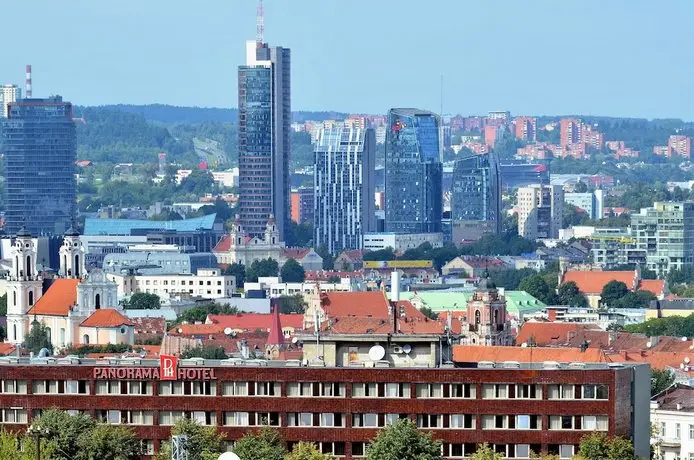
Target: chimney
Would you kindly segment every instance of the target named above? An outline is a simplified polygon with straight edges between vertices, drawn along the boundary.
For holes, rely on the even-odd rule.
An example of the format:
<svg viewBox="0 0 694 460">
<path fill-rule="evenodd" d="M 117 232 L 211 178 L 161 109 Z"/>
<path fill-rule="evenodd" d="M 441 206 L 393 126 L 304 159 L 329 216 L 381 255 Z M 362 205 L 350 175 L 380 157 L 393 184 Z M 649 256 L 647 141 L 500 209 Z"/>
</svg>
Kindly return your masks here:
<svg viewBox="0 0 694 460">
<path fill-rule="evenodd" d="M 548 308 L 547 312 L 548 314 L 548 320 L 553 322 L 556 321 L 557 317 L 557 313 L 556 309 L 552 308 Z"/>
<path fill-rule="evenodd" d="M 395 269 L 391 274 L 391 292 L 390 301 L 396 302 L 400 300 L 400 273 Z"/>
<path fill-rule="evenodd" d="M 26 98 L 31 98 L 32 96 L 32 67 L 30 64 L 25 67 L 26 73 L 25 88 L 25 92 Z"/>
</svg>

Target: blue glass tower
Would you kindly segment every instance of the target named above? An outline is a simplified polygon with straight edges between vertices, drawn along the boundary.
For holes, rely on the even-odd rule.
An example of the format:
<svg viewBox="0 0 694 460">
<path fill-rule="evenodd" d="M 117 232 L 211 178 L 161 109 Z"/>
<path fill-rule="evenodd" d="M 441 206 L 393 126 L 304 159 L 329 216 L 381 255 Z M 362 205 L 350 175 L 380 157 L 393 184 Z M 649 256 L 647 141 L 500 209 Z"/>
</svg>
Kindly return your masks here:
<svg viewBox="0 0 694 460">
<path fill-rule="evenodd" d="M 389 232 L 402 233 L 426 233 L 441 232 L 442 206 L 442 172 L 440 132 L 440 119 L 435 113 L 414 109 L 390 109 L 389 114 L 389 128 L 386 135 L 385 170 L 385 230 Z"/>
<path fill-rule="evenodd" d="M 22 99 L 10 104 L 8 118 L 4 120 L 2 134 L 5 157 L 5 229 L 8 234 L 15 234 L 24 224 L 31 235 L 61 235 L 72 225 L 76 204 L 75 166 L 76 156 L 76 131 L 72 116 L 72 104 L 63 101 L 60 95 L 46 99 Z"/>
<path fill-rule="evenodd" d="M 456 161 L 454 169 L 451 196 L 451 219 L 455 221 L 476 222 L 488 222 L 487 229 L 497 234 L 501 232 L 501 187 L 498 160 L 493 153 L 469 156 Z"/>
</svg>

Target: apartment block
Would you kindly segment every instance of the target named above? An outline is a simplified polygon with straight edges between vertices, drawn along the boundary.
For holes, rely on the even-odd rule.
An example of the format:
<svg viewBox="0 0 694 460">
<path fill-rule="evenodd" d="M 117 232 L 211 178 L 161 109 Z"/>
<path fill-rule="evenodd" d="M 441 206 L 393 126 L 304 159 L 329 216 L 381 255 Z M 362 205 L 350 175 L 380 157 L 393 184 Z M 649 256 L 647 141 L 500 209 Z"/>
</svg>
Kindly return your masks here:
<svg viewBox="0 0 694 460">
<path fill-rule="evenodd" d="M 679 156 L 687 159 L 691 158 L 691 138 L 687 136 L 677 135 L 673 135 L 669 137 L 668 146 L 669 156 Z"/>
<path fill-rule="evenodd" d="M 560 119 L 560 144 L 563 149 L 567 149 L 570 145 L 582 143 L 582 122 L 578 119 Z"/>
<path fill-rule="evenodd" d="M 564 193 L 561 185 L 532 185 L 525 187 L 520 187 L 517 192 L 518 202 L 518 231 L 520 236 L 530 239 L 558 238 L 559 231 L 562 227 L 564 200 Z"/>
<path fill-rule="evenodd" d="M 514 121 L 515 121 L 515 135 L 516 139 L 517 139 L 529 142 L 535 142 L 537 137 L 537 119 L 534 117 L 527 117 L 523 116 L 521 117 L 516 117 Z"/>
<path fill-rule="evenodd" d="M 118 297 L 129 296 L 135 293 L 149 293 L 158 295 L 161 299 L 196 297 L 210 299 L 229 298 L 236 292 L 235 276 L 222 275 L 220 269 L 216 268 L 210 269 L 199 269 L 195 275 L 190 274 L 186 275 L 162 274 L 153 275 L 123 274 L 107 274 L 107 278 L 116 283 L 118 290 Z"/>
</svg>

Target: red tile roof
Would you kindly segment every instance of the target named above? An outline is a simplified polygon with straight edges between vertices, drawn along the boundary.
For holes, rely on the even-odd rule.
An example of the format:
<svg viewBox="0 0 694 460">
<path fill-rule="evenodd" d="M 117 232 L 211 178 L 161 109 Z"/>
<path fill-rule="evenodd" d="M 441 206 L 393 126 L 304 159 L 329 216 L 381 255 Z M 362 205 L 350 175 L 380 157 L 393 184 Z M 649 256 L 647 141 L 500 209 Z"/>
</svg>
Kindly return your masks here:
<svg viewBox="0 0 694 460">
<path fill-rule="evenodd" d="M 284 338 L 283 331 L 280 318 L 279 307 L 275 306 L 271 314 L 271 325 L 268 338 L 267 343 L 273 345 L 280 345 L 284 344 Z"/>
<path fill-rule="evenodd" d="M 352 262 L 355 263 L 363 262 L 363 255 L 366 251 L 358 250 L 346 250 L 341 252 L 336 259 L 347 259 Z"/>
<path fill-rule="evenodd" d="M 639 284 L 638 290 L 651 291 L 655 296 L 660 296 L 664 295 L 665 289 L 665 280 L 650 280 L 642 279 Z"/>
<path fill-rule="evenodd" d="M 134 323 L 128 318 L 115 309 L 98 309 L 79 325 L 83 327 L 91 327 L 110 328 L 119 327 L 123 325 L 130 326 L 134 326 Z"/>
<path fill-rule="evenodd" d="M 16 350 L 16 346 L 12 344 L 8 343 L 1 343 L 0 341 L 0 356 L 5 356 L 13 354 Z"/>
<path fill-rule="evenodd" d="M 685 361 L 688 358 L 690 365 L 694 362 L 694 350 L 687 352 L 669 352 L 649 351 L 633 352 L 625 351 L 616 353 L 606 354 L 606 357 L 609 362 L 646 362 L 650 364 L 653 369 L 662 369 L 669 368 L 681 370 L 681 365 L 685 363 L 685 370 L 687 367 Z M 694 377 L 694 367 L 689 367 L 688 373 Z"/>
<path fill-rule="evenodd" d="M 135 334 L 163 334 L 166 330 L 166 320 L 162 317 L 139 317 L 135 318 L 131 318 L 131 320 L 135 326 Z"/>
<path fill-rule="evenodd" d="M 231 244 L 232 242 L 229 234 L 223 236 L 221 240 L 216 244 L 212 251 L 213 252 L 228 252 L 231 248 Z M 253 238 L 249 236 L 244 236 L 243 241 L 244 244 L 248 244 Z"/>
<path fill-rule="evenodd" d="M 633 289 L 636 275 L 634 271 L 567 271 L 563 278 L 563 283 L 571 281 L 575 282 L 580 292 L 584 294 L 593 295 L 600 295 L 604 286 L 611 281 L 620 281 L 624 283 L 630 291 Z"/>
<path fill-rule="evenodd" d="M 366 317 L 389 318 L 389 302 L 385 295 L 382 291 L 366 291 L 364 292 L 329 292 L 321 294 L 322 306 L 328 317 L 342 317 L 351 316 Z"/>
<path fill-rule="evenodd" d="M 593 324 L 553 322 L 527 322 L 522 325 L 519 333 L 516 339 L 516 344 L 520 345 L 524 343 L 532 343 L 537 346 L 559 345 L 563 345 L 573 337 L 575 337 L 579 332 L 587 330 L 602 331 L 597 325 Z"/>
<path fill-rule="evenodd" d="M 498 258 L 490 257 L 463 257 L 463 261 L 472 268 L 501 267 L 505 266 L 504 262 Z"/>
<path fill-rule="evenodd" d="M 272 324 L 272 314 L 250 313 L 243 313 L 235 315 L 208 315 L 206 322 L 207 324 L 216 326 L 217 330 L 221 332 L 227 327 L 237 330 L 252 331 L 259 329 L 263 331 L 269 331 Z M 285 327 L 291 327 L 298 330 L 303 328 L 303 314 L 292 313 L 294 314 L 280 314 L 280 318 L 281 324 Z"/>
<path fill-rule="evenodd" d="M 392 319 L 377 318 L 369 317 L 338 317 L 322 325 L 321 329 L 326 332 L 336 334 L 384 334 L 395 333 Z M 442 334 L 444 331 L 444 325 L 438 321 L 429 319 L 425 317 L 410 318 L 407 317 L 403 318 L 398 318 L 398 326 L 397 333 L 402 334 Z"/>
<path fill-rule="evenodd" d="M 77 286 L 81 280 L 75 279 L 55 279 L 45 293 L 27 313 L 31 315 L 67 316 L 71 307 L 75 305 L 77 301 Z"/>
<path fill-rule="evenodd" d="M 301 260 L 313 250 L 306 248 L 284 248 L 282 252 L 282 256 L 287 259 L 293 259 L 297 261 Z"/>
<path fill-rule="evenodd" d="M 608 361 L 601 350 L 591 349 L 583 351 L 579 348 L 555 348 L 529 347 L 525 348 L 508 346 L 486 346 L 458 345 L 453 347 L 453 361 L 457 363 L 473 363 L 483 361 L 499 362 L 510 361 L 515 361 L 523 363 L 553 361 L 566 363 L 571 362 L 598 363 Z"/>
<path fill-rule="evenodd" d="M 220 329 L 220 326 L 216 324 L 179 324 L 173 328 L 168 331 L 168 335 L 180 335 L 184 336 L 191 335 L 206 335 L 220 333 L 223 331 L 223 328 Z"/>
</svg>

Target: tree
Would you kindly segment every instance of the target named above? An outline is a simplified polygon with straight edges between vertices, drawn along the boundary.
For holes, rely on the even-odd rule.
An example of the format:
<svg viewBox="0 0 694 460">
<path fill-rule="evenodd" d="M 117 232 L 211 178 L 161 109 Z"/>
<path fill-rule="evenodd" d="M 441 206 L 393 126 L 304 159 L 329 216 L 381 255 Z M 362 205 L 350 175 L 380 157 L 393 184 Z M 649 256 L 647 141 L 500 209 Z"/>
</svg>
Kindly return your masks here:
<svg viewBox="0 0 694 460">
<path fill-rule="evenodd" d="M 388 261 L 396 259 L 393 248 L 388 247 L 382 250 L 372 251 L 368 251 L 363 254 L 363 261 Z"/>
<path fill-rule="evenodd" d="M 276 299 L 277 304 L 282 314 L 297 313 L 303 313 L 305 308 L 304 300 L 302 295 L 299 294 L 291 296 L 282 296 Z"/>
<path fill-rule="evenodd" d="M 518 286 L 518 290 L 524 291 L 546 304 L 550 304 L 554 303 L 554 294 L 547 283 L 542 276 L 538 274 L 534 274 L 523 279 Z"/>
<path fill-rule="evenodd" d="M 225 350 L 222 346 L 216 346 L 209 345 L 205 346 L 201 346 L 193 348 L 186 348 L 183 352 L 180 357 L 183 359 L 193 358 L 214 359 L 226 359 L 227 357 Z"/>
<path fill-rule="evenodd" d="M 438 319 L 438 313 L 434 312 L 431 308 L 427 307 L 423 307 L 419 310 L 425 316 L 429 318 L 434 320 Z"/>
<path fill-rule="evenodd" d="M 605 285 L 602 290 L 601 295 L 601 304 L 604 306 L 612 306 L 616 304 L 621 298 L 627 295 L 629 291 L 625 283 L 620 281 L 612 280 Z"/>
<path fill-rule="evenodd" d="M 289 282 L 300 283 L 304 282 L 305 278 L 305 271 L 303 267 L 294 259 L 290 258 L 290 259 L 286 261 L 282 267 L 280 274 L 283 282 Z"/>
<path fill-rule="evenodd" d="M 341 282 L 341 278 L 339 276 L 335 275 L 331 275 L 328 279 L 328 283 L 337 284 L 338 284 Z"/>
<path fill-rule="evenodd" d="M 251 265 L 246 268 L 246 279 L 250 282 L 257 282 L 259 277 L 274 277 L 278 276 L 279 270 L 279 266 L 277 261 L 271 258 L 259 260 L 253 261 Z"/>
<path fill-rule="evenodd" d="M 197 322 L 202 322 L 206 321 L 208 315 L 212 314 L 217 315 L 234 315 L 240 313 L 238 309 L 234 306 L 219 304 L 211 302 L 207 303 L 203 303 L 184 311 L 179 315 L 175 324 L 185 322 L 193 324 Z"/>
<path fill-rule="evenodd" d="M 570 281 L 562 284 L 558 289 L 558 303 L 562 305 L 566 305 L 574 307 L 583 307 L 587 306 L 587 300 L 580 292 L 577 285 L 574 281 Z"/>
<path fill-rule="evenodd" d="M 431 433 L 424 433 L 419 431 L 413 421 L 408 419 L 400 419 L 386 429 L 379 432 L 367 449 L 367 460 L 442 460 L 441 447 L 441 442 L 433 439 Z"/>
<path fill-rule="evenodd" d="M 0 316 L 6 316 L 7 314 L 7 294 L 3 294 L 5 295 L 0 296 Z"/>
<path fill-rule="evenodd" d="M 52 352 L 52 345 L 49 337 L 47 328 L 44 324 L 34 320 L 31 324 L 31 329 L 25 340 L 25 344 L 27 349 L 35 354 L 39 353 L 41 349 L 45 348 Z"/>
<path fill-rule="evenodd" d="M 334 262 L 335 258 L 329 251 L 327 245 L 322 244 L 315 249 L 315 250 L 318 255 L 323 259 L 323 270 L 334 270 Z"/>
<path fill-rule="evenodd" d="M 217 460 L 220 454 L 225 451 L 225 435 L 217 432 L 216 427 L 212 426 L 211 427 L 203 426 L 194 420 L 186 418 L 182 418 L 176 422 L 171 431 L 172 435 L 185 435 L 187 439 L 186 445 L 188 458 L 199 460 Z M 170 443 L 164 443 L 157 457 L 157 460 L 167 460 L 171 458 L 171 447 Z"/>
<path fill-rule="evenodd" d="M 83 432 L 78 438 L 78 444 L 80 447 L 80 452 L 76 460 L 89 460 L 93 459 L 108 460 L 138 460 L 142 454 L 140 441 L 131 429 L 124 427 L 115 426 L 104 423 L 99 423 L 92 430 Z"/>
<path fill-rule="evenodd" d="M 584 436 L 581 440 L 579 447 L 579 455 L 582 460 L 615 460 L 634 459 L 635 455 L 633 445 L 630 441 L 619 437 L 610 438 L 604 433 L 596 433 L 598 432 Z"/>
<path fill-rule="evenodd" d="M 239 263 L 233 263 L 225 267 L 222 274 L 229 276 L 235 276 L 236 286 L 241 288 L 245 282 L 246 273 L 244 265 Z"/>
<path fill-rule="evenodd" d="M 4 427 L 0 427 L 0 459 L 27 460 L 52 460 L 54 459 L 55 443 L 49 441 L 45 439 L 40 439 L 41 449 L 41 456 L 37 458 L 35 439 L 6 431 Z"/>
<path fill-rule="evenodd" d="M 610 305 L 616 308 L 647 308 L 652 300 L 656 300 L 657 298 L 651 291 L 644 290 L 633 292 L 628 292 L 627 294 L 620 298 Z"/>
<path fill-rule="evenodd" d="M 159 296 L 155 294 L 143 292 L 137 292 L 132 294 L 129 299 L 125 301 L 123 305 L 125 309 L 139 310 L 150 309 L 161 309 L 161 302 Z"/>
<path fill-rule="evenodd" d="M 694 337 L 694 312 L 688 316 L 684 317 L 680 316 L 674 316 L 662 318 L 653 318 L 639 324 L 625 326 L 627 331 L 633 333 L 641 333 L 650 336 L 665 336 L 688 337 Z"/>
<path fill-rule="evenodd" d="M 487 443 L 483 443 L 478 447 L 476 451 L 472 456 L 472 460 L 503 460 L 505 456 L 501 454 L 494 451 Z"/>
<path fill-rule="evenodd" d="M 302 441 L 294 445 L 293 449 L 289 454 L 285 456 L 285 460 L 332 460 L 331 456 L 321 453 L 313 443 L 307 442 Z"/>
<path fill-rule="evenodd" d="M 286 453 L 284 442 L 278 431 L 269 427 L 265 427 L 256 432 L 250 432 L 237 441 L 233 451 L 242 460 L 283 460 Z"/>
<path fill-rule="evenodd" d="M 660 393 L 671 386 L 674 383 L 675 377 L 674 373 L 667 369 L 651 369 L 651 395 L 653 396 Z"/>
<path fill-rule="evenodd" d="M 51 460 L 71 460 L 80 459 L 80 453 L 84 447 L 80 442 L 80 437 L 84 438 L 84 433 L 91 433 L 96 425 L 95 421 L 86 414 L 71 415 L 64 411 L 56 409 L 50 409 L 43 412 L 33 424 L 36 428 L 48 433 L 47 440 L 55 444 L 57 450 Z"/>
</svg>

